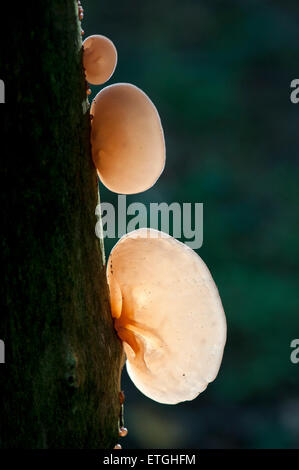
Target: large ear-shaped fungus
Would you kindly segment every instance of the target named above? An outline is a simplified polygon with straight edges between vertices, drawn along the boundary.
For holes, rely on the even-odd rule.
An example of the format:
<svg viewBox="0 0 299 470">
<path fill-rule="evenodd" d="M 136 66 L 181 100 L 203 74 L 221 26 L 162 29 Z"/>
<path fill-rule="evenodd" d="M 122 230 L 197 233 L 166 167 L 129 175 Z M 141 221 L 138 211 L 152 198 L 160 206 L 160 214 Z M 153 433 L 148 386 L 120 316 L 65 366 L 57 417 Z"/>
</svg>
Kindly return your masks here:
<svg viewBox="0 0 299 470">
<path fill-rule="evenodd" d="M 147 190 L 156 182 L 165 167 L 165 147 L 164 136 L 159 115 L 153 103 L 142 90 L 131 84 L 121 83 L 109 86 L 101 90 L 97 95 L 92 104 L 91 111 L 93 118 L 91 124 L 91 134 L 92 156 L 100 178 L 104 185 L 113 192 L 124 194 L 134 194 Z"/>
<path fill-rule="evenodd" d="M 217 288 L 205 263 L 192 249 L 168 235 L 152 229 L 140 229 L 123 236 L 111 251 L 107 267 L 107 277 L 110 290 L 111 306 L 116 331 L 123 342 L 126 355 L 128 373 L 137 388 L 148 397 L 160 403 L 171 404 L 193 399 L 207 387 L 208 383 L 214 380 L 219 370 L 226 340 L 226 319 Z"/>
</svg>

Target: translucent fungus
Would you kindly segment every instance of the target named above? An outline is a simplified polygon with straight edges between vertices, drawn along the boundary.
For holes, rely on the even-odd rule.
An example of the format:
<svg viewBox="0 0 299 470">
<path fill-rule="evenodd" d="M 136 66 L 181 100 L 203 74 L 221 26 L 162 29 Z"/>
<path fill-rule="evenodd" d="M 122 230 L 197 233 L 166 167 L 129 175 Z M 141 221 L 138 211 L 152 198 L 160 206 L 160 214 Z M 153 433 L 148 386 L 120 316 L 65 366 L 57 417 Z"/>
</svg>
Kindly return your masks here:
<svg viewBox="0 0 299 470">
<path fill-rule="evenodd" d="M 97 169 L 99 177 L 105 186 L 112 191 L 123 194 L 133 194 L 148 190 L 157 180 L 165 167 L 165 147 L 164 136 L 159 115 L 153 103 L 143 91 L 131 84 L 122 83 L 109 86 L 99 92 L 92 104 L 91 111 L 94 117 L 92 122 L 91 133 L 92 154 L 94 163 Z"/>
<path fill-rule="evenodd" d="M 140 229 L 123 236 L 113 249 L 108 260 L 107 277 L 110 290 L 111 308 L 116 331 L 122 340 L 127 358 L 127 372 L 138 389 L 148 397 L 160 403 L 171 404 L 193 399 L 207 387 L 208 383 L 214 380 L 219 370 L 226 340 L 226 320 L 217 288 L 207 267 L 200 257 L 190 248 L 168 235 L 152 229 Z"/>
<path fill-rule="evenodd" d="M 127 428 L 123 427 L 122 426 L 119 430 L 119 436 L 122 437 L 126 437 L 128 433 L 128 432 Z"/>
<path fill-rule="evenodd" d="M 99 85 L 105 83 L 113 75 L 117 62 L 117 51 L 112 41 L 106 37 L 101 35 L 92 35 L 85 39 L 83 43 L 84 52 L 83 53 L 83 64 L 85 71 L 86 81 L 94 85 Z"/>
</svg>

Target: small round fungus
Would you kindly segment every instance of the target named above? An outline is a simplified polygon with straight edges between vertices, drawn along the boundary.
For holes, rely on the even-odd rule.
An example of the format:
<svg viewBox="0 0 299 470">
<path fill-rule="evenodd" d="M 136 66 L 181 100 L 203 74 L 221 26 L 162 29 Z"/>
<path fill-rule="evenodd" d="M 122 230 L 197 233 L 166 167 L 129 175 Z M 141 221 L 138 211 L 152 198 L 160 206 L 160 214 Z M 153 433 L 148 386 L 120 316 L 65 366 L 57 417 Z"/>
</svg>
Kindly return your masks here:
<svg viewBox="0 0 299 470">
<path fill-rule="evenodd" d="M 126 437 L 128 433 L 128 432 L 127 428 L 123 427 L 122 426 L 119 430 L 119 436 L 122 437 Z"/>
<path fill-rule="evenodd" d="M 106 37 L 101 35 L 92 35 L 85 39 L 83 43 L 84 52 L 83 53 L 83 63 L 87 82 L 88 82 L 94 85 L 99 85 L 105 83 L 113 75 L 117 62 L 117 51 L 112 41 Z"/>
<path fill-rule="evenodd" d="M 94 117 L 92 121 L 91 132 L 92 156 L 100 178 L 103 184 L 111 191 L 122 194 L 135 194 L 147 190 L 157 181 L 165 166 L 165 147 L 164 136 L 159 115 L 153 103 L 143 91 L 132 84 L 120 83 L 106 87 L 99 92 L 92 104 L 91 111 Z"/>
<path fill-rule="evenodd" d="M 219 370 L 226 340 L 226 319 L 217 288 L 207 267 L 200 257 L 190 248 L 167 234 L 153 229 L 138 229 L 122 237 L 112 250 L 107 266 L 107 278 L 110 291 L 111 309 L 116 331 L 123 342 L 127 360 L 126 365 L 129 376 L 140 391 L 150 398 L 160 403 L 173 404 L 192 399 L 207 388 L 208 383 L 214 380 Z"/>
</svg>

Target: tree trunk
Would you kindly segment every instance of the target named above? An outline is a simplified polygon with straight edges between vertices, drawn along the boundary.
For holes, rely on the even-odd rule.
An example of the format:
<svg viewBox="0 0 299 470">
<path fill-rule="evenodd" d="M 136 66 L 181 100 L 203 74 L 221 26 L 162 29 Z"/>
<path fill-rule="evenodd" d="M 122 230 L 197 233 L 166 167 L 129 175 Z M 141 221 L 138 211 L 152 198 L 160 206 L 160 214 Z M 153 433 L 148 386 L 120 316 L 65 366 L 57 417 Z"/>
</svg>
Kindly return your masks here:
<svg viewBox="0 0 299 470">
<path fill-rule="evenodd" d="M 111 448 L 118 442 L 119 382 L 122 360 L 122 348 L 113 328 L 109 305 L 104 262 L 100 244 L 95 235 L 95 208 L 98 201 L 98 182 L 90 151 L 90 122 L 82 59 L 82 46 L 77 0 L 42 0 L 6 5 L 1 18 L 10 29 L 1 38 L 1 62 L 0 73 L 5 85 L 5 104 L 0 105 L 2 137 L 1 166 L 1 209 L 2 235 L 0 337 L 5 343 L 5 364 L 0 364 L 0 448 Z"/>
</svg>

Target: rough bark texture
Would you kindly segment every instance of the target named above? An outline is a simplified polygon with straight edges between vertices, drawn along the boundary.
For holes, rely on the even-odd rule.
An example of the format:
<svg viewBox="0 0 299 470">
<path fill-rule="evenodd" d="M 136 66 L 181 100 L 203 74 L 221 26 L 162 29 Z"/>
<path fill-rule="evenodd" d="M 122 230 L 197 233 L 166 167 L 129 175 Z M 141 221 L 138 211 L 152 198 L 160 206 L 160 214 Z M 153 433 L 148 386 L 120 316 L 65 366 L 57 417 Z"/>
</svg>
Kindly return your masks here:
<svg viewBox="0 0 299 470">
<path fill-rule="evenodd" d="M 1 151 L 1 221 L 3 225 L 1 240 L 1 287 L 0 338 L 5 342 L 6 364 L 0 364 L 0 421 L 1 425 L 0 448 L 111 448 L 118 441 L 119 381 L 122 358 L 122 347 L 115 334 L 109 307 L 105 271 L 100 244 L 95 235 L 95 210 L 98 196 L 97 175 L 91 160 L 89 138 L 90 128 L 81 53 L 81 39 L 76 0 L 44 0 L 37 2 L 29 1 L 8 6 L 2 14 L 9 29 L 1 41 L 1 77 L 6 87 L 6 103 L 1 105 L 2 135 L 4 139 Z"/>
</svg>

